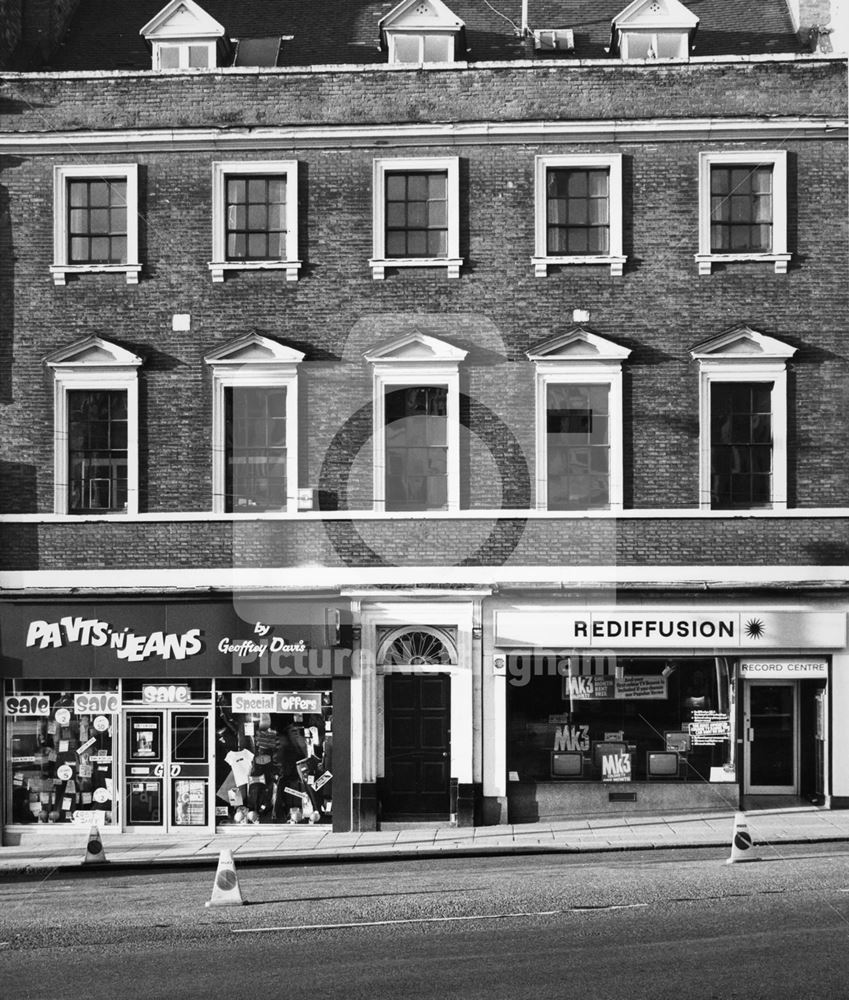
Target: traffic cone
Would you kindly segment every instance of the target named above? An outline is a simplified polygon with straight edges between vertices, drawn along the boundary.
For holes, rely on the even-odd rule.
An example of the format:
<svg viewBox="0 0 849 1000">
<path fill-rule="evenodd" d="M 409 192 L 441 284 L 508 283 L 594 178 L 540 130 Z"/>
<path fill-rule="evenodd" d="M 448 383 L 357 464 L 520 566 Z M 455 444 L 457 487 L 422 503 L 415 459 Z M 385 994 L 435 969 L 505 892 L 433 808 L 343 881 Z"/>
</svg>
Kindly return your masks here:
<svg viewBox="0 0 849 1000">
<path fill-rule="evenodd" d="M 745 814 L 740 812 L 735 814 L 731 850 L 731 855 L 725 864 L 761 860 L 754 854 L 753 841 L 746 820 Z"/>
<path fill-rule="evenodd" d="M 231 850 L 221 850 L 211 899 L 205 903 L 206 907 L 244 904 L 240 890 Z"/>
<path fill-rule="evenodd" d="M 91 827 L 86 849 L 86 853 L 82 863 L 83 865 L 108 864 L 103 847 L 100 831 L 97 825 L 93 824 Z"/>
</svg>

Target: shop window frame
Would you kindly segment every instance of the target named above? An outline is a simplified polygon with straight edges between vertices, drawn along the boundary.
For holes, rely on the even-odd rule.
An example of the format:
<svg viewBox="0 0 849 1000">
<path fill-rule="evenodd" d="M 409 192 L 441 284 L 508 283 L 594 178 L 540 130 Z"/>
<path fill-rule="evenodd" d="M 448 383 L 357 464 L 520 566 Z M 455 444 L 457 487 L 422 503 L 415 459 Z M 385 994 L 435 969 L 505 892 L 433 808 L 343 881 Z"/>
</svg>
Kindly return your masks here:
<svg viewBox="0 0 849 1000">
<path fill-rule="evenodd" d="M 138 284 L 141 268 L 138 245 L 139 212 L 138 205 L 138 165 L 131 163 L 94 163 L 83 165 L 56 165 L 53 172 L 53 263 L 49 269 L 56 287 L 66 285 L 67 276 L 95 273 L 125 274 L 126 284 Z M 71 263 L 69 250 L 70 214 L 69 182 L 74 180 L 110 181 L 117 180 L 126 183 L 126 261 L 118 263 Z"/>
</svg>

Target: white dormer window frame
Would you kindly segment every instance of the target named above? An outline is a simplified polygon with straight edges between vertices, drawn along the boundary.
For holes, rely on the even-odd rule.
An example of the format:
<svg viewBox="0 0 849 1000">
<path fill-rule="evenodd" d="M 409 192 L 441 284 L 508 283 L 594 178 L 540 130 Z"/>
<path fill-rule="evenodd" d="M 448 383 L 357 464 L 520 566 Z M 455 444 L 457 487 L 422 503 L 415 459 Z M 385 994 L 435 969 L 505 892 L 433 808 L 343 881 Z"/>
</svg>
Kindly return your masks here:
<svg viewBox="0 0 849 1000">
<path fill-rule="evenodd" d="M 202 39 L 182 39 L 153 42 L 153 69 L 166 72 L 176 70 L 198 69 L 199 70 L 217 67 L 217 46 L 215 42 Z M 163 58 L 173 53 L 176 54 L 176 65 L 163 65 Z M 201 54 L 205 55 L 202 60 L 197 59 Z"/>
<path fill-rule="evenodd" d="M 753 150 L 745 151 L 703 152 L 699 153 L 699 251 L 695 256 L 699 275 L 710 275 L 714 263 L 756 262 L 773 263 L 775 274 L 786 274 L 792 255 L 788 250 L 787 175 L 787 154 L 785 150 Z M 725 252 L 715 252 L 712 248 L 711 178 L 713 167 L 770 167 L 772 176 L 772 213 L 770 221 L 772 228 L 772 246 L 769 251 L 729 253 Z"/>
<path fill-rule="evenodd" d="M 770 411 L 772 471 L 772 487 L 769 509 L 780 511 L 787 509 L 788 468 L 787 451 L 788 410 L 787 403 L 787 362 L 797 352 L 794 347 L 742 325 L 692 348 L 690 355 L 699 365 L 699 507 L 703 510 L 714 509 L 711 493 L 711 454 L 712 440 L 711 411 L 712 385 L 720 383 L 771 383 Z"/>
<path fill-rule="evenodd" d="M 536 445 L 535 504 L 537 510 L 549 510 L 548 471 L 549 466 L 548 443 L 548 398 L 550 386 L 602 386 L 608 389 L 608 505 L 595 509 L 622 510 L 624 502 L 623 364 L 630 355 L 630 351 L 582 327 L 577 327 L 544 342 L 525 354 L 535 367 L 535 441 Z"/>
<path fill-rule="evenodd" d="M 689 32 L 685 29 L 670 28 L 657 30 L 645 29 L 626 29 L 621 31 L 619 47 L 621 57 L 623 61 L 666 59 L 689 60 Z M 666 36 L 667 41 L 671 36 L 677 39 L 678 51 L 673 54 L 658 55 L 662 44 L 659 36 Z M 648 40 L 648 54 L 635 55 L 631 54 L 632 45 L 636 45 L 637 39 Z"/>
<path fill-rule="evenodd" d="M 460 255 L 459 157 L 421 157 L 417 158 L 405 158 L 375 159 L 373 166 L 373 256 L 369 259 L 373 280 L 384 280 L 386 268 L 444 267 L 449 278 L 459 278 L 463 259 Z M 446 181 L 446 209 L 447 253 L 441 256 L 403 257 L 388 256 L 386 235 L 387 229 L 387 178 L 392 175 L 427 174 L 444 174 Z"/>
<path fill-rule="evenodd" d="M 440 0 L 401 0 L 379 23 L 379 29 L 386 45 L 389 64 L 401 67 L 454 64 L 457 60 L 457 48 L 464 23 Z"/>
<path fill-rule="evenodd" d="M 446 442 L 447 450 L 446 503 L 444 509 L 455 512 L 460 507 L 460 380 L 459 365 L 468 353 L 429 335 L 415 333 L 401 338 L 365 354 L 364 359 L 372 365 L 373 401 L 373 506 L 375 511 L 382 512 L 386 510 L 386 392 L 397 388 L 433 386 L 446 388 Z"/>
<path fill-rule="evenodd" d="M 53 264 L 49 267 L 55 286 L 64 286 L 68 274 L 103 273 L 125 274 L 126 284 L 137 284 L 141 269 L 138 247 L 138 164 L 113 164 L 94 163 L 86 165 L 54 166 L 54 187 Z M 113 263 L 72 263 L 69 243 L 71 230 L 71 199 L 69 195 L 69 187 L 72 181 L 111 182 L 124 182 L 126 191 L 125 206 L 126 218 L 125 223 L 126 261 Z"/>
<path fill-rule="evenodd" d="M 213 411 L 212 434 L 212 513 L 227 513 L 226 492 L 226 390 L 233 387 L 266 389 L 281 388 L 286 389 L 286 502 L 280 509 L 292 514 L 298 510 L 299 459 L 298 440 L 298 377 L 299 365 L 305 355 L 301 352 L 258 334 L 249 334 L 238 338 L 207 354 L 204 360 L 211 370 Z M 251 513 L 250 508 L 229 513 Z"/>
<path fill-rule="evenodd" d="M 212 259 L 208 264 L 213 283 L 224 282 L 226 271 L 253 271 L 280 270 L 285 271 L 287 281 L 297 281 L 302 264 L 298 256 L 298 163 L 294 160 L 275 160 L 271 161 L 225 161 L 212 163 Z M 286 183 L 285 202 L 286 220 L 285 257 L 278 259 L 249 260 L 245 259 L 228 259 L 226 246 L 227 232 L 227 182 L 230 177 L 248 177 L 280 176 Z"/>
<path fill-rule="evenodd" d="M 203 70 L 216 68 L 218 61 L 218 44 L 225 36 L 225 28 L 207 13 L 195 0 L 171 0 L 148 22 L 138 32 L 152 48 L 152 70 L 166 72 L 170 71 Z"/>
<path fill-rule="evenodd" d="M 678 0 L 634 0 L 613 19 L 613 26 L 616 46 L 623 61 L 639 61 L 668 60 L 685 61 L 689 59 L 691 40 L 700 19 Z"/>
<path fill-rule="evenodd" d="M 535 157 L 535 252 L 531 260 L 537 277 L 547 277 L 549 267 L 555 265 L 608 265 L 612 276 L 621 276 L 627 259 L 623 249 L 623 225 L 622 154 L 565 154 L 540 156 Z M 553 254 L 548 252 L 548 176 L 551 169 L 571 169 L 582 170 L 605 170 L 608 175 L 608 195 L 607 199 L 609 246 L 608 252 L 603 254 Z"/>
<path fill-rule="evenodd" d="M 54 512 L 59 515 L 71 514 L 69 501 L 70 477 L 69 393 L 73 391 L 126 392 L 127 430 L 127 502 L 124 511 L 106 511 L 103 516 L 137 515 L 139 506 L 138 461 L 139 452 L 138 391 L 138 371 L 143 359 L 127 350 L 96 336 L 92 336 L 48 356 L 44 362 L 52 372 L 54 389 Z"/>
</svg>

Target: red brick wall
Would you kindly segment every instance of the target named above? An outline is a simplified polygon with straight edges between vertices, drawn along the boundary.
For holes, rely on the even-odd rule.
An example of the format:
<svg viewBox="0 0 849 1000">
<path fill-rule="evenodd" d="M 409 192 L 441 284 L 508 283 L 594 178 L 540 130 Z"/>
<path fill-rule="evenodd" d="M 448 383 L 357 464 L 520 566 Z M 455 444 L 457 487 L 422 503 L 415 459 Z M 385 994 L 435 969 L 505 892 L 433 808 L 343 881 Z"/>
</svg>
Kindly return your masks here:
<svg viewBox="0 0 849 1000">
<path fill-rule="evenodd" d="M 458 146 L 316 148 L 304 143 L 260 153 L 137 151 L 95 156 L 68 149 L 54 155 L 6 157 L 0 178 L 0 512 L 52 511 L 52 387 L 44 356 L 94 332 L 145 356 L 141 376 L 141 510 L 169 512 L 211 509 L 211 393 L 204 353 L 250 330 L 279 338 L 306 353 L 301 382 L 301 486 L 320 487 L 326 508 L 366 508 L 371 502 L 371 371 L 361 354 L 379 342 L 415 330 L 446 338 L 470 352 L 463 371 L 463 505 L 480 508 L 528 506 L 534 477 L 533 368 L 523 356 L 528 347 L 570 326 L 573 308 L 589 309 L 591 329 L 633 350 L 625 370 L 625 499 L 634 508 L 693 508 L 698 502 L 698 368 L 688 350 L 733 324 L 744 323 L 798 347 L 790 365 L 789 498 L 798 507 L 845 506 L 849 497 L 846 328 L 847 305 L 846 148 L 845 139 L 776 142 L 630 141 L 624 132 L 620 144 L 480 143 Z M 172 123 L 208 124 L 238 105 L 242 121 L 408 119 L 666 114 L 843 113 L 844 73 L 830 63 L 666 66 L 637 74 L 632 68 L 423 74 L 383 73 L 175 78 L 13 79 L 20 114 L 11 118 L 14 128 Z M 697 275 L 697 164 L 701 149 L 784 148 L 790 153 L 790 273 L 778 276 L 767 263 L 717 267 L 709 277 Z M 626 273 L 614 278 L 604 266 L 552 268 L 547 279 L 533 276 L 533 167 L 537 153 L 613 151 L 624 154 Z M 371 278 L 371 163 L 375 155 L 460 155 L 462 278 L 450 281 L 438 270 L 390 272 L 383 283 Z M 209 273 L 211 168 L 213 159 L 298 158 L 302 276 L 293 284 L 278 273 L 235 273 L 213 286 Z M 89 275 L 52 286 L 52 165 L 99 161 L 140 163 L 142 282 L 128 287 L 121 276 Z M 83 553 L 94 528 L 11 528 L 7 531 L 38 537 L 38 558 L 57 566 L 59 541 Z M 683 551 L 650 532 L 660 561 L 723 561 L 723 538 L 704 534 L 705 552 Z M 174 529 L 193 566 L 218 559 L 208 526 Z M 134 526 L 126 531 L 176 559 L 160 528 Z M 759 546 L 783 522 L 732 522 Z M 172 313 L 191 313 L 190 332 L 171 331 Z M 513 551 L 500 535 L 492 557 L 497 561 Z M 794 521 L 795 553 L 805 563 L 801 531 Z"/>
</svg>

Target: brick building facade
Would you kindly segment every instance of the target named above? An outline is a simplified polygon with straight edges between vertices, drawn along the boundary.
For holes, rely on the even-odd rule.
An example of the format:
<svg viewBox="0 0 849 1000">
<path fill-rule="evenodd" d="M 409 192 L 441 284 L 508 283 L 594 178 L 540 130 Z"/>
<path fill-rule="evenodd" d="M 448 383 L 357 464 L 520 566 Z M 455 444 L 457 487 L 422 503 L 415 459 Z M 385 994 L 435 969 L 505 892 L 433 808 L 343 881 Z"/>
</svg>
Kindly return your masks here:
<svg viewBox="0 0 849 1000">
<path fill-rule="evenodd" d="M 309 4 L 82 2 L 56 7 L 56 41 L 26 48 L 23 29 L 4 40 L 0 106 L 0 666 L 5 680 L 3 822 L 9 839 L 92 821 L 132 830 L 331 819 L 338 830 L 402 821 L 500 822 L 612 809 L 729 808 L 769 794 L 841 807 L 849 802 L 849 745 L 838 722 L 849 706 L 846 587 L 849 552 L 847 361 L 846 59 L 836 4 L 692 4 L 601 4 L 551 3 L 503 4 L 505 18 L 476 2 L 343 3 L 318 37 Z M 125 634 L 160 638 L 126 656 Z"/>
</svg>

